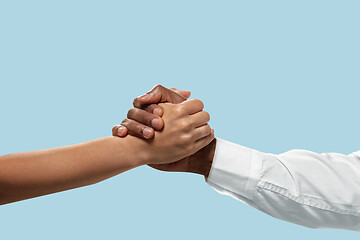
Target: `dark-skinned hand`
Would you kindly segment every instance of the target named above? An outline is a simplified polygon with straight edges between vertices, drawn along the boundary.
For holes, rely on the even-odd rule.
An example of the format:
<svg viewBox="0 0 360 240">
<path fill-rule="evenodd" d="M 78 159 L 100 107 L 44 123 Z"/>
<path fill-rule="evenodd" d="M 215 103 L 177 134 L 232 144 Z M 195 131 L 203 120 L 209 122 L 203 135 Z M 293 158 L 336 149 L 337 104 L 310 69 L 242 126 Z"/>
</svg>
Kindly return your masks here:
<svg viewBox="0 0 360 240">
<path fill-rule="evenodd" d="M 188 91 L 183 91 L 172 88 L 168 89 L 160 85 L 156 85 L 152 90 L 145 94 L 141 96 L 134 99 L 133 104 L 134 107 L 129 110 L 127 114 L 127 118 L 122 121 L 121 125 L 117 125 L 113 127 L 113 135 L 115 136 L 124 137 L 128 134 L 141 138 L 150 139 L 154 137 L 154 131 L 159 131 L 163 129 L 164 123 L 162 119 L 163 111 L 161 107 L 156 104 L 161 103 L 173 103 L 177 104 L 182 102 L 186 100 L 192 94 Z"/>
</svg>

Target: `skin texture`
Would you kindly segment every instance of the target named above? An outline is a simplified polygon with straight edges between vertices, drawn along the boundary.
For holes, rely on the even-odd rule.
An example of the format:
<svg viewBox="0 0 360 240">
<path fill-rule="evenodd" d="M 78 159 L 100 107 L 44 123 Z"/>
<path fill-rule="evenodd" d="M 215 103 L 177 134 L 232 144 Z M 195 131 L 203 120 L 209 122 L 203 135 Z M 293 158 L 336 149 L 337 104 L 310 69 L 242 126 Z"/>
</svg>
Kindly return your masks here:
<svg viewBox="0 0 360 240">
<path fill-rule="evenodd" d="M 161 128 L 167 125 L 162 121 L 163 111 L 159 103 L 163 102 L 180 103 L 189 98 L 191 93 L 187 91 L 178 90 L 174 88 L 169 89 L 159 85 L 157 85 L 149 92 L 135 99 L 133 103 L 134 108 L 130 109 L 126 118 L 121 125 L 118 125 L 113 128 L 113 136 L 123 137 L 129 134 L 136 137 L 146 139 L 156 138 L 156 131 L 163 129 Z M 190 172 L 200 174 L 207 178 L 210 171 L 216 146 L 216 138 L 211 143 L 192 155 L 175 162 L 167 164 L 150 164 L 150 166 L 156 169 L 164 171 Z M 156 118 L 156 124 L 153 123 Z M 146 132 L 142 130 L 147 129 Z"/>
<path fill-rule="evenodd" d="M 153 151 L 152 156 L 153 161 L 147 164 L 161 164 L 170 163 L 193 154 L 211 142 L 214 138 L 214 132 L 207 123 L 211 119 L 208 113 L 202 110 L 204 106 L 200 100 L 192 99 L 193 100 L 186 101 L 179 104 L 163 103 L 160 105 L 164 111 L 163 119 L 165 124 L 163 130 L 155 133 L 155 137 L 151 140 L 145 141 L 150 149 L 147 150 L 156 149 L 159 151 Z M 147 148 L 144 149 L 146 152 Z"/>
<path fill-rule="evenodd" d="M 182 91 L 174 89 L 170 90 L 160 85 L 156 85 L 152 90 L 145 94 L 139 97 L 134 99 L 133 104 L 134 107 L 128 111 L 127 118 L 122 121 L 121 125 L 114 126 L 113 131 L 114 136 L 124 137 L 128 134 L 141 138 L 150 139 L 154 137 L 155 131 L 160 131 L 164 127 L 164 123 L 162 119 L 163 109 L 157 103 L 172 103 L 177 104 L 182 102 L 186 100 L 190 97 L 191 93 L 188 91 Z"/>
<path fill-rule="evenodd" d="M 166 126 L 162 131 L 157 132 L 154 139 L 147 141 L 131 136 L 125 138 L 107 137 L 75 145 L 44 150 L 12 154 L 0 156 L 0 204 L 4 204 L 79 187 L 93 184 L 133 168 L 146 164 L 169 164 L 192 154 L 209 144 L 213 140 L 214 135 L 207 123 L 209 119 L 207 113 L 203 111 L 203 103 L 197 99 L 179 104 L 162 104 L 163 114 L 162 118 Z M 174 131 L 178 128 L 182 131 Z"/>
</svg>

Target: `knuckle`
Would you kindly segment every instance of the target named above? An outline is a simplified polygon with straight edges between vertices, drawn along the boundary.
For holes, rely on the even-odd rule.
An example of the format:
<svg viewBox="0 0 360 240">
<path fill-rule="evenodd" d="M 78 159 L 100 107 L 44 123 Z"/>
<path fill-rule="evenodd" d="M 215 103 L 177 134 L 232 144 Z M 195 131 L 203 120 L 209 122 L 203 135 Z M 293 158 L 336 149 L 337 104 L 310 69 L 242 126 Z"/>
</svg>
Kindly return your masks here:
<svg viewBox="0 0 360 240">
<path fill-rule="evenodd" d="M 165 88 L 160 84 L 156 84 L 158 85 L 155 85 L 154 89 L 158 89 Z"/>
<path fill-rule="evenodd" d="M 133 125 L 131 129 L 128 129 L 128 130 L 130 134 L 131 135 L 139 137 L 143 137 L 143 127 L 141 127 L 137 125 L 134 126 Z"/>
<path fill-rule="evenodd" d="M 121 124 L 123 126 L 127 129 L 127 133 L 133 136 L 140 137 L 140 138 L 142 137 L 142 133 L 143 125 L 133 120 L 127 118 L 123 120 Z"/>
<path fill-rule="evenodd" d="M 153 119 L 153 115 L 145 110 L 133 108 L 134 109 L 130 109 L 128 113 L 127 118 L 133 120 L 135 124 L 136 123 L 140 123 L 144 124 L 149 125 L 152 119 Z"/>
<path fill-rule="evenodd" d="M 175 109 L 175 113 L 178 115 L 180 115 L 184 114 L 185 110 L 185 107 L 182 105 L 177 105 Z"/>
<path fill-rule="evenodd" d="M 156 108 L 156 104 L 152 104 L 148 106 L 145 108 L 146 111 L 152 113 L 155 108 Z"/>
<path fill-rule="evenodd" d="M 126 127 L 128 125 L 129 121 L 130 120 L 126 118 L 121 122 L 121 126 L 122 125 Z"/>
<path fill-rule="evenodd" d="M 183 131 L 185 127 L 185 125 L 184 121 L 179 121 L 177 124 L 177 128 L 179 131 Z"/>
<path fill-rule="evenodd" d="M 180 144 L 183 145 L 189 145 L 187 144 L 191 141 L 191 137 L 190 134 L 183 134 L 182 136 L 181 134 L 180 140 Z"/>
<path fill-rule="evenodd" d="M 157 92 L 158 92 L 162 90 L 163 89 L 165 88 L 161 85 L 159 84 L 158 84 L 156 85 L 155 85 L 151 91 L 148 93 Z"/>
<path fill-rule="evenodd" d="M 202 110 L 204 108 L 204 104 L 201 100 L 197 100 L 199 101 L 199 104 Z"/>
<path fill-rule="evenodd" d="M 138 99 L 136 97 L 133 101 L 133 105 L 134 107 L 138 105 Z"/>
<path fill-rule="evenodd" d="M 183 120 L 181 121 L 179 121 L 178 125 L 178 129 L 181 131 L 188 131 L 190 129 L 190 125 L 187 121 Z"/>
<path fill-rule="evenodd" d="M 143 123 L 146 125 L 151 127 L 152 120 L 156 119 L 157 117 L 149 113 L 145 113 L 147 114 L 144 114 L 143 119 Z"/>
<path fill-rule="evenodd" d="M 204 104 L 201 100 L 197 99 L 194 99 L 194 103 L 195 102 L 200 105 L 199 106 L 202 110 L 204 108 Z"/>
<path fill-rule="evenodd" d="M 205 132 L 207 133 L 211 133 L 211 127 L 208 125 L 206 125 L 205 128 Z"/>
<path fill-rule="evenodd" d="M 160 114 L 161 116 L 162 108 L 157 104 L 152 104 L 148 106 L 145 110 L 146 111 L 149 113 L 153 114 L 154 115 L 158 115 Z M 154 114 L 154 112 L 156 113 L 158 114 Z M 154 110 L 158 109 L 157 110 L 157 111 Z"/>
<path fill-rule="evenodd" d="M 210 114 L 208 112 L 204 111 L 205 118 L 206 122 L 209 122 L 211 117 L 210 118 Z"/>
<path fill-rule="evenodd" d="M 127 118 L 133 118 L 137 110 L 136 108 L 132 108 L 128 111 L 127 116 Z"/>
</svg>

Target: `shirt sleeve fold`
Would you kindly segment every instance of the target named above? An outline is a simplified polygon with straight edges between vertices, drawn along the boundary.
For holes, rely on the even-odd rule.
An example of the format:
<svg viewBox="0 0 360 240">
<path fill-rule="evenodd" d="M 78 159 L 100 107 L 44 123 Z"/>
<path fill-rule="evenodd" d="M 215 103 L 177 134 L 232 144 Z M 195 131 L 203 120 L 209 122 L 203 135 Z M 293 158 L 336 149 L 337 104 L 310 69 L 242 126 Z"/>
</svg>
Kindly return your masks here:
<svg viewBox="0 0 360 240">
<path fill-rule="evenodd" d="M 212 183 L 227 190 L 241 195 L 246 198 L 251 200 L 256 190 L 260 175 L 262 156 L 261 152 L 232 143 L 221 139 L 217 139 L 216 148 L 212 166 L 207 181 L 210 185 Z"/>
<path fill-rule="evenodd" d="M 278 155 L 261 152 L 223 140 L 217 138 L 217 144 L 211 170 L 207 181 L 210 186 L 220 193 L 230 196 L 276 218 L 308 227 L 315 228 L 339 228 L 360 231 L 360 151 L 347 155 L 336 153 L 316 153 L 304 150 L 292 150 Z"/>
</svg>

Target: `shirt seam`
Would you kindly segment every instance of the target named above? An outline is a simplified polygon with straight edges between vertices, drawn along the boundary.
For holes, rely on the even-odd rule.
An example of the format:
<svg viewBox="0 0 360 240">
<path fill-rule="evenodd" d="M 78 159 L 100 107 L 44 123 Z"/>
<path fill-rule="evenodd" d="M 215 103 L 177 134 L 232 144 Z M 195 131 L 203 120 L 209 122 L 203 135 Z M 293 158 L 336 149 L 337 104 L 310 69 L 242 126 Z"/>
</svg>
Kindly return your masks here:
<svg viewBox="0 0 360 240">
<path fill-rule="evenodd" d="M 360 151 L 356 151 L 358 152 L 354 152 L 352 153 L 357 160 L 360 160 Z"/>
<path fill-rule="evenodd" d="M 245 187 L 245 191 L 246 193 L 250 193 L 249 198 L 250 199 L 252 199 L 255 193 L 255 191 L 251 191 L 251 187 L 252 181 L 251 181 L 253 176 L 251 175 L 253 175 L 254 167 L 255 167 L 253 161 L 252 162 L 253 156 L 253 151 L 251 151 L 251 154 L 249 158 L 250 158 L 250 168 Z M 257 184 L 253 185 L 255 187 L 256 185 Z"/>
<path fill-rule="evenodd" d="M 276 193 L 289 199 L 299 204 L 324 210 L 329 211 L 340 214 L 349 215 L 354 215 L 352 216 L 360 217 L 360 212 L 352 210 L 346 209 L 336 208 L 324 203 L 314 202 L 312 197 L 302 195 L 296 196 L 292 194 L 287 190 L 281 187 L 265 181 L 260 180 L 258 184 L 258 188 Z"/>
</svg>

